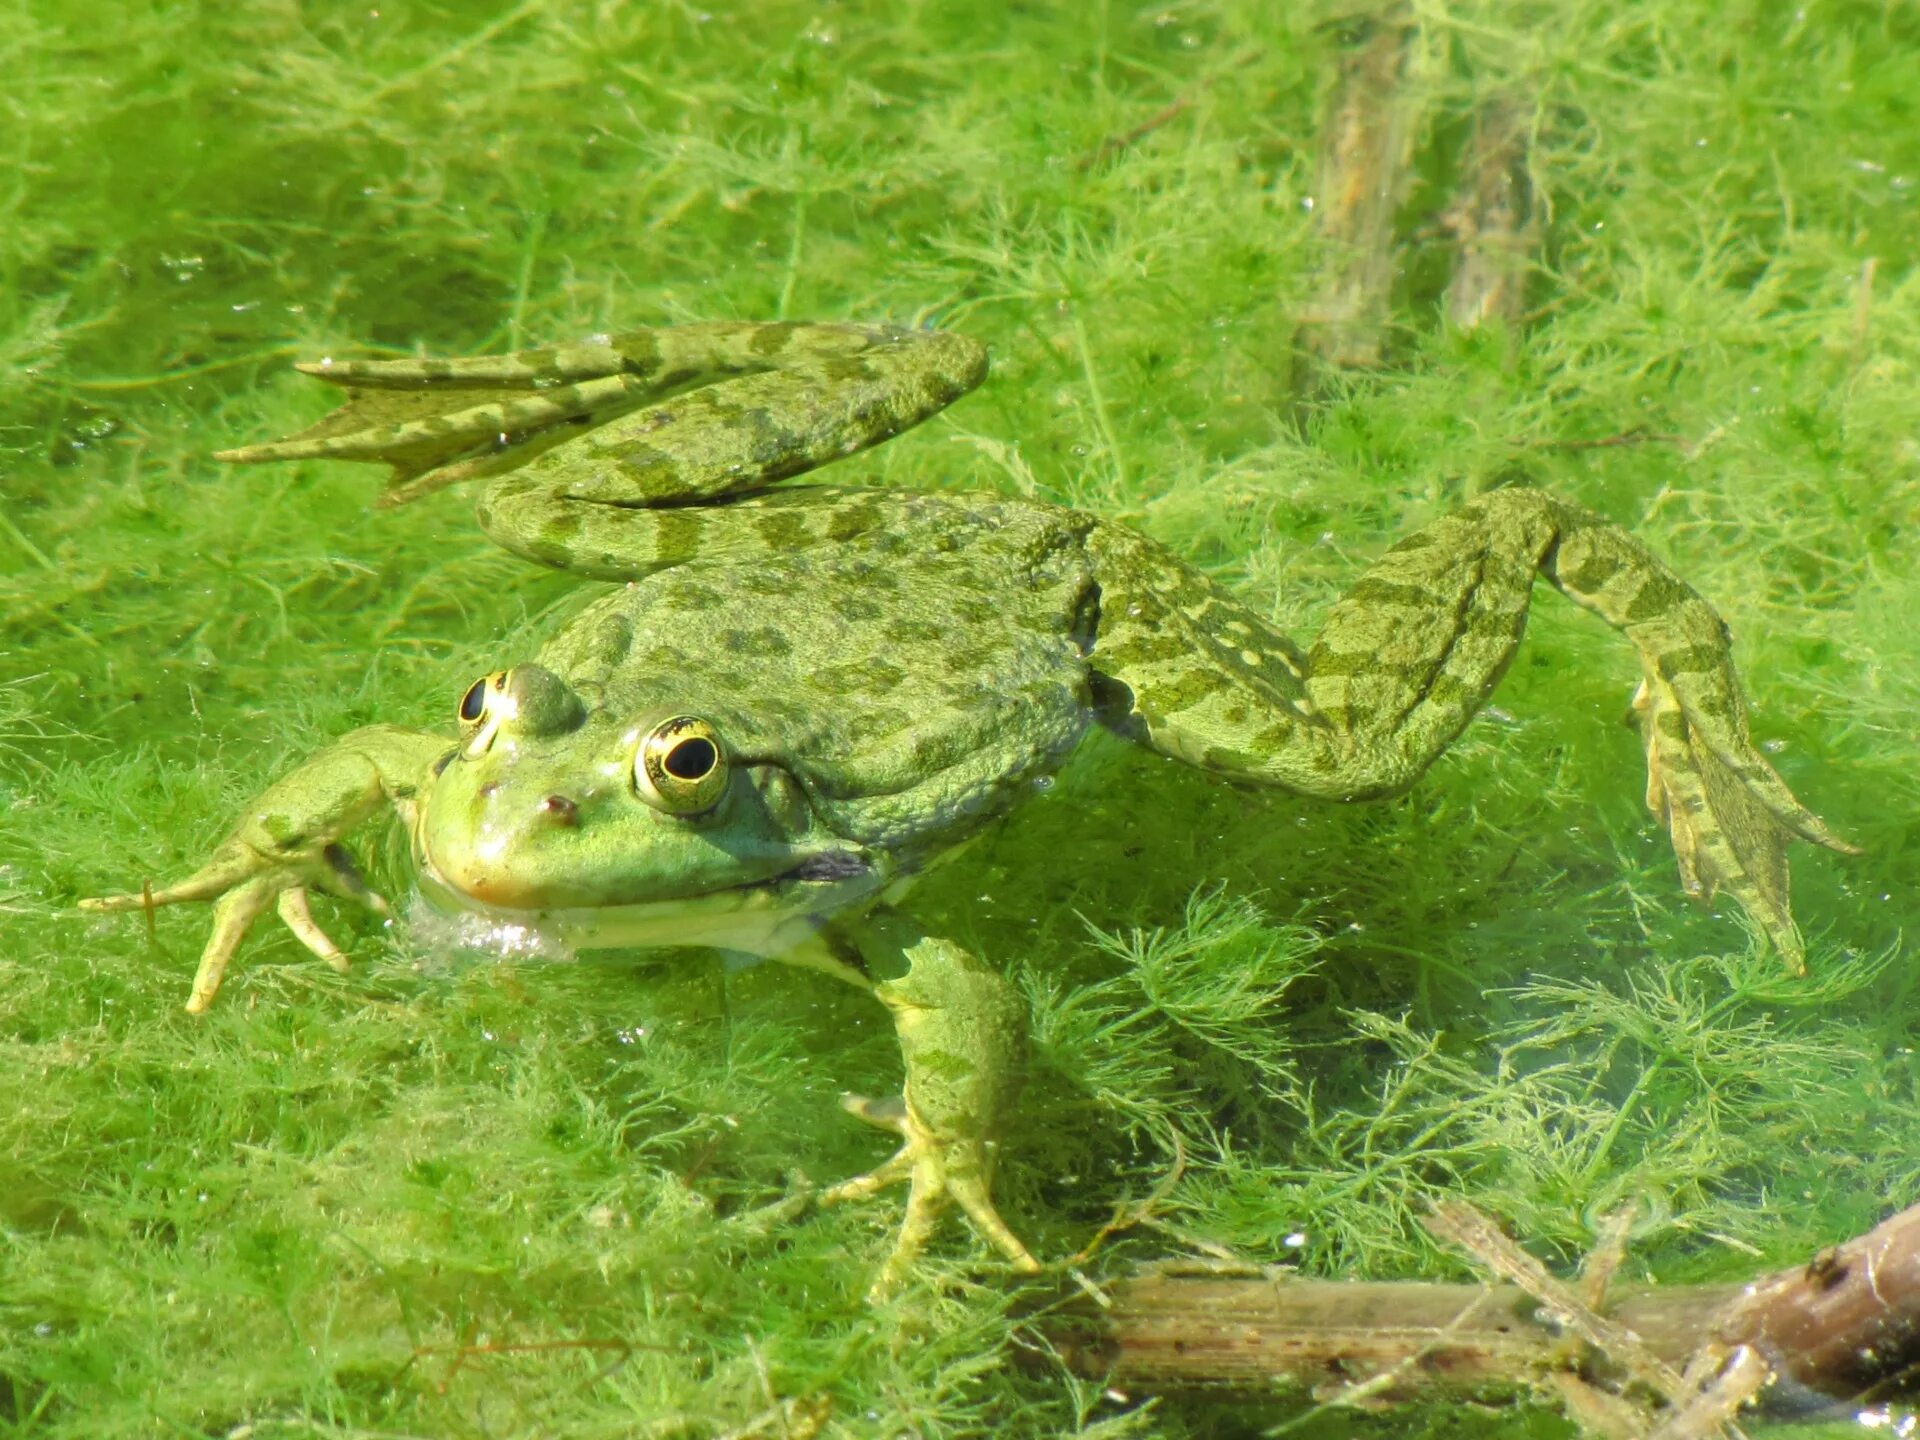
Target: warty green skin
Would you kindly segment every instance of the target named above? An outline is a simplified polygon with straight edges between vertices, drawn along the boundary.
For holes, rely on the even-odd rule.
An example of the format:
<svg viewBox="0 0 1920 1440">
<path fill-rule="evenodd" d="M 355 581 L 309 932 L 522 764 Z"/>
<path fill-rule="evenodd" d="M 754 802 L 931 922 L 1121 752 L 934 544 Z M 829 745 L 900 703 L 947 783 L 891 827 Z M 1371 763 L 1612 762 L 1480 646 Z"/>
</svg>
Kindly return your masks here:
<svg viewBox="0 0 1920 1440">
<path fill-rule="evenodd" d="M 574 945 L 712 944 L 772 956 L 872 988 L 869 972 L 907 974 L 875 992 L 894 1014 L 908 1071 L 903 1104 L 854 1103 L 855 1112 L 904 1136 L 894 1161 L 828 1194 L 853 1199 L 897 1178 L 911 1182 L 908 1219 L 875 1288 L 897 1284 L 949 1198 L 1020 1268 L 1035 1263 L 991 1208 L 991 1145 L 1025 1041 L 1007 982 L 950 942 L 920 935 L 886 908 L 908 881 L 1052 776 L 1095 723 L 1204 770 L 1337 801 L 1387 796 L 1408 787 L 1484 703 L 1518 645 L 1536 575 L 1621 630 L 1640 651 L 1649 804 L 1669 825 L 1687 890 L 1732 892 L 1794 967 L 1802 953 L 1787 905 L 1785 847 L 1795 836 L 1844 849 L 1790 793 L 1750 742 L 1725 627 L 1706 602 L 1623 529 L 1549 494 L 1522 488 L 1494 491 L 1400 541 L 1338 602 L 1311 648 L 1301 649 L 1227 591 L 1141 535 L 1083 512 L 1018 498 L 774 484 L 918 424 L 983 379 L 985 351 L 952 333 L 830 324 L 714 324 L 650 330 L 503 357 L 303 365 L 350 390 L 344 407 L 290 440 L 225 453 L 226 459 L 373 458 L 395 467 L 389 502 L 486 476 L 478 519 L 494 540 L 532 561 L 622 585 L 593 601 L 533 658 L 490 676 L 470 695 L 458 738 L 378 725 L 341 738 L 265 792 L 203 868 L 173 888 L 82 903 L 101 909 L 212 899 L 215 919 L 188 1009 L 205 1009 L 247 927 L 270 906 L 321 957 L 345 964 L 306 906 L 313 888 L 385 907 L 360 881 L 342 840 L 389 805 L 407 821 L 426 892 L 440 902 L 553 931 Z M 721 760 L 694 784 L 646 771 L 651 737 L 699 721 Z"/>
</svg>

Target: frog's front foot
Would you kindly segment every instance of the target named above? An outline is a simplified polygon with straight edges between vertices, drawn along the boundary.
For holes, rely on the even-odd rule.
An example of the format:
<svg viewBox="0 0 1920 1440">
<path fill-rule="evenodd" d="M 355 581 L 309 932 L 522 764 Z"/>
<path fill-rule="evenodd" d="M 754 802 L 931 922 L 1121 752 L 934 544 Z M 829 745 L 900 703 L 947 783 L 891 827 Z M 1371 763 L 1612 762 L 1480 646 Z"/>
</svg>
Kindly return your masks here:
<svg viewBox="0 0 1920 1440">
<path fill-rule="evenodd" d="M 340 974 L 348 971 L 348 959 L 312 915 L 308 895 L 314 889 L 357 901 L 382 917 L 392 915 L 388 901 L 365 885 L 348 853 L 339 845 L 326 845 L 292 862 L 270 862 L 236 838 L 223 845 L 204 867 L 177 884 L 163 889 L 82 899 L 79 908 L 95 912 L 122 912 L 184 902 L 213 900 L 213 923 L 198 966 L 186 1010 L 196 1015 L 206 1011 L 216 996 L 231 961 L 251 927 L 270 907 L 303 945 Z"/>
<path fill-rule="evenodd" d="M 910 1186 L 905 1216 L 893 1248 L 869 1290 L 868 1299 L 877 1302 L 895 1290 L 908 1275 L 949 1201 L 957 1202 L 981 1235 L 993 1244 L 1023 1273 L 1036 1273 L 1042 1267 L 1002 1219 L 992 1201 L 990 1191 L 994 1143 L 975 1135 L 942 1135 L 915 1114 L 903 1096 L 879 1101 L 851 1095 L 842 1098 L 843 1109 L 868 1123 L 901 1135 L 904 1143 L 894 1155 L 874 1170 L 832 1187 L 821 1195 L 823 1205 L 868 1198 L 903 1180 Z"/>
<path fill-rule="evenodd" d="M 872 987 L 872 994 L 891 1011 L 906 1067 L 902 1097 L 879 1102 L 849 1095 L 842 1105 L 858 1118 L 902 1137 L 901 1149 L 873 1171 L 828 1189 L 821 1197 L 825 1205 L 868 1197 L 904 1180 L 909 1186 L 907 1209 L 896 1243 L 869 1291 L 870 1300 L 883 1299 L 905 1279 L 948 1202 L 957 1202 L 979 1232 L 1026 1274 L 1039 1270 L 1037 1262 L 998 1214 L 990 1194 L 996 1138 L 1011 1111 L 1025 1074 L 1027 1051 L 1026 1010 L 1020 996 L 1005 978 L 956 943 L 925 935 L 902 917 L 879 913 L 867 917 L 859 944 L 872 963 L 890 968 L 905 960 L 906 973 Z"/>
<path fill-rule="evenodd" d="M 386 900 L 367 886 L 341 839 L 377 811 L 391 804 L 404 809 L 447 742 L 439 737 L 396 727 L 374 726 L 355 731 L 313 756 L 257 797 L 235 830 L 196 872 L 170 887 L 80 900 L 80 909 L 97 912 L 122 912 L 195 901 L 213 902 L 213 927 L 202 953 L 186 1010 L 197 1015 L 209 1008 L 240 945 L 252 925 L 271 908 L 305 947 L 338 971 L 346 971 L 346 957 L 311 914 L 309 894 L 316 891 L 356 902 L 384 918 L 392 913 Z"/>
</svg>

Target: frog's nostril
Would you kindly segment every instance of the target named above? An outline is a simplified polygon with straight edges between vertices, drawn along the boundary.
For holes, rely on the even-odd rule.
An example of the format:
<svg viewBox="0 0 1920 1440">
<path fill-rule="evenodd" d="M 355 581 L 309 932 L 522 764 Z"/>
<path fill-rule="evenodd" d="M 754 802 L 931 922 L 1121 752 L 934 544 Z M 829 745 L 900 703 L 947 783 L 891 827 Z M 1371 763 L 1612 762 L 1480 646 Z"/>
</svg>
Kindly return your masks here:
<svg viewBox="0 0 1920 1440">
<path fill-rule="evenodd" d="M 577 805 L 572 799 L 556 794 L 552 794 L 545 797 L 540 803 L 541 812 L 557 823 L 568 826 L 578 825 Z"/>
</svg>

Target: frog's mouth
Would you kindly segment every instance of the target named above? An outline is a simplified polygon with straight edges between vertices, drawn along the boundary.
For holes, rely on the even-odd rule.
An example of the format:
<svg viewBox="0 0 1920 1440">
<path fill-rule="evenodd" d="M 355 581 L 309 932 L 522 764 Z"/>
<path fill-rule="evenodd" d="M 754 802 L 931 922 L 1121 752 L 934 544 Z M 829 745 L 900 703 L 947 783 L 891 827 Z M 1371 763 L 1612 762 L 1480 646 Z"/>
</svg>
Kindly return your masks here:
<svg viewBox="0 0 1920 1440">
<path fill-rule="evenodd" d="M 778 884 L 793 881 L 814 883 L 827 882 L 836 883 L 852 880 L 872 872 L 873 867 L 867 855 L 848 850 L 827 850 L 808 856 L 790 871 L 767 880 L 757 881 L 740 888 L 750 888 L 754 885 Z"/>
<path fill-rule="evenodd" d="M 819 917 L 873 897 L 888 885 L 891 878 L 865 853 L 834 849 L 809 854 L 785 872 L 693 895 L 601 906 L 512 907 L 482 900 L 443 877 L 427 854 L 419 857 L 419 889 L 435 910 L 473 915 L 502 932 L 536 937 L 536 944 L 516 947 L 565 953 L 592 948 L 714 947 L 765 956 L 781 955 L 814 933 Z"/>
</svg>

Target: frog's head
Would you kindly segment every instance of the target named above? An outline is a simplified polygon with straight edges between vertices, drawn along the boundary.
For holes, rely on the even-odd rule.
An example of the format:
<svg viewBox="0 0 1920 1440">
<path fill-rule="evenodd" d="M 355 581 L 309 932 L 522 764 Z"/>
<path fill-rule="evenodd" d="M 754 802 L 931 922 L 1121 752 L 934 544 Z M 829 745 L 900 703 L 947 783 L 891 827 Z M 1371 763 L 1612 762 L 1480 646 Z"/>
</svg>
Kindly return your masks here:
<svg viewBox="0 0 1920 1440">
<path fill-rule="evenodd" d="M 461 742 L 442 759 L 416 813 L 415 838 L 430 893 L 487 912 L 571 913 L 574 943 L 703 943 L 699 927 L 654 924 L 671 914 L 753 911 L 771 915 L 825 909 L 882 881 L 866 853 L 818 830 L 802 787 L 781 764 L 731 752 L 716 722 L 666 706 L 638 715 L 592 709 L 560 676 L 538 664 L 524 664 L 478 679 L 460 701 Z"/>
</svg>

